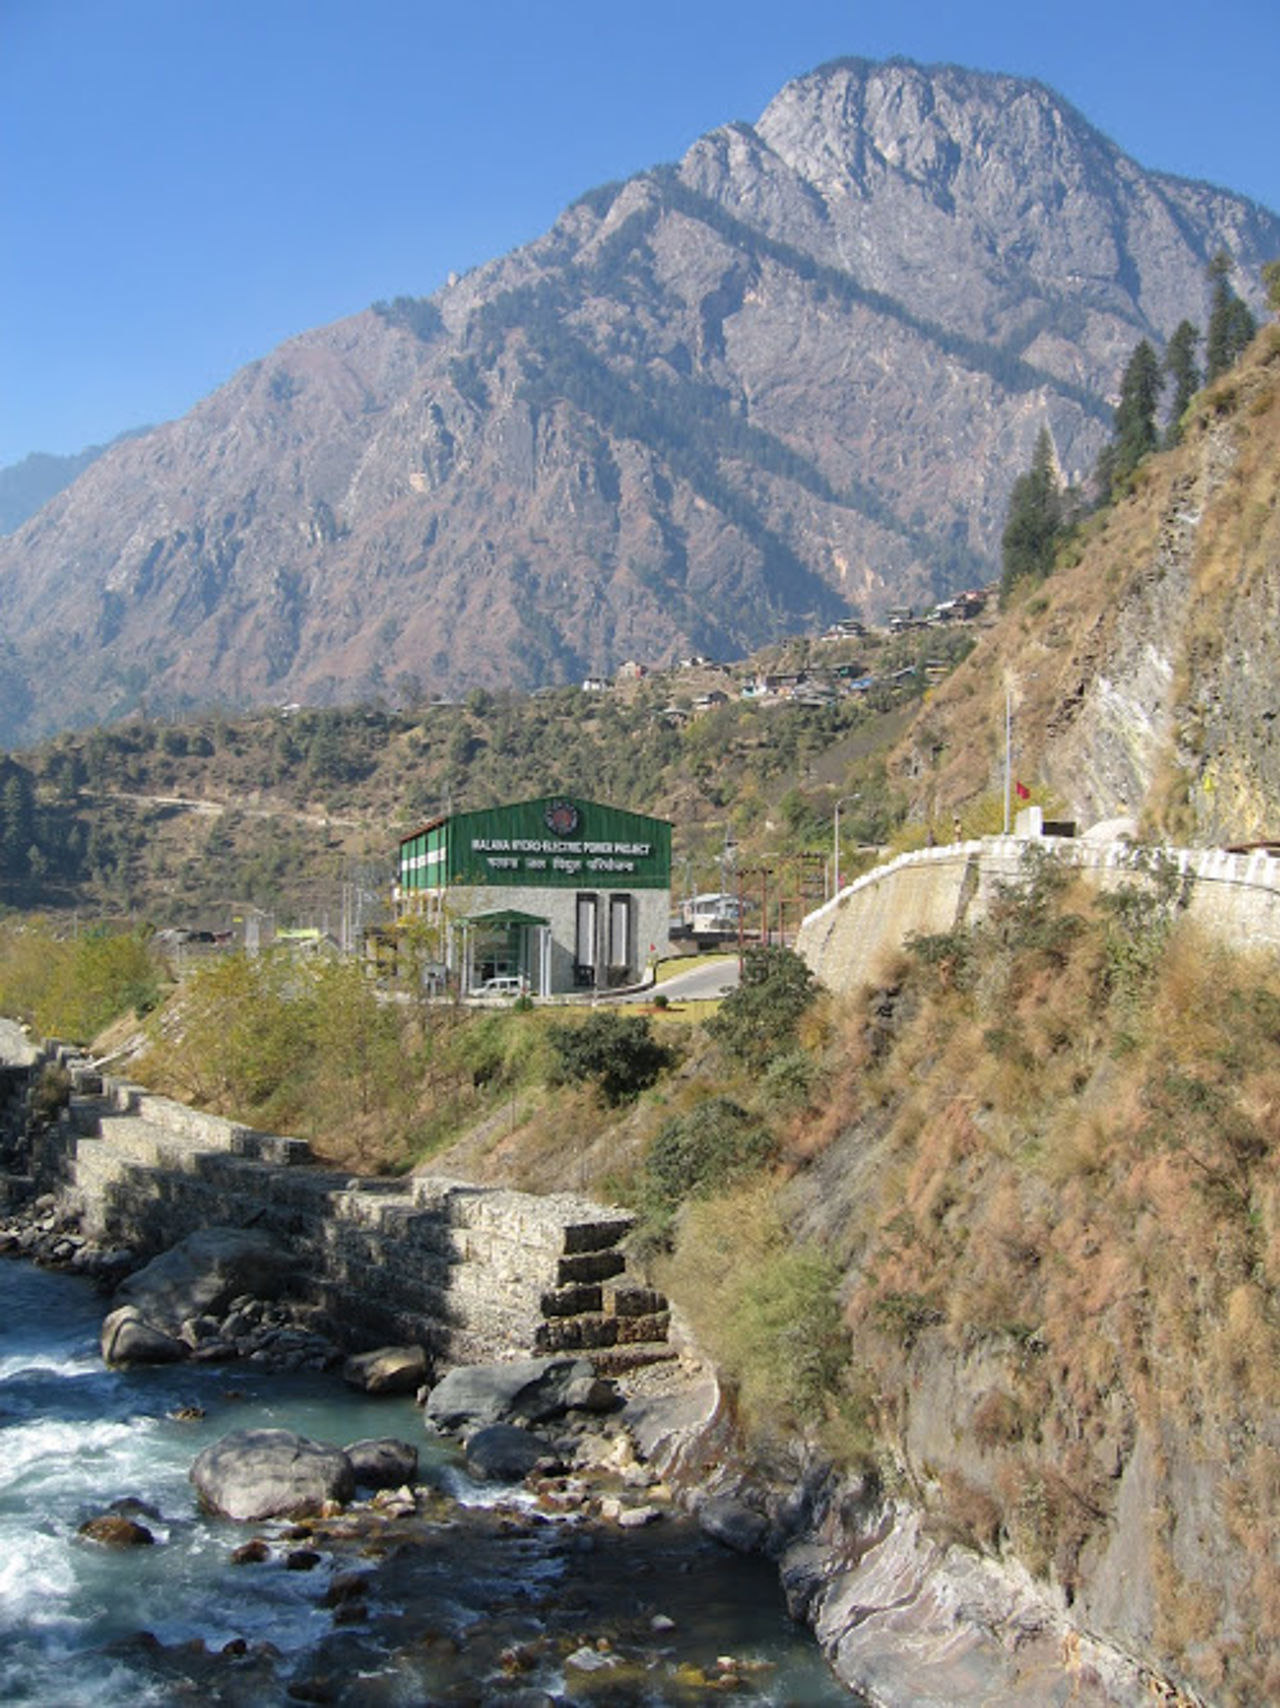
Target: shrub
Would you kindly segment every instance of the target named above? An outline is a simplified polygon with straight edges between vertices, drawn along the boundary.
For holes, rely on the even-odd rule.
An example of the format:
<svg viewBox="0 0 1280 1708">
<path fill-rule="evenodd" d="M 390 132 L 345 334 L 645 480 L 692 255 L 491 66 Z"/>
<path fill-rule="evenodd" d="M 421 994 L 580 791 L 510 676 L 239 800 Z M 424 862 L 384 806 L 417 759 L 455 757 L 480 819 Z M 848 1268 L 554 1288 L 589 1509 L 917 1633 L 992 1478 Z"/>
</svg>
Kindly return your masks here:
<svg viewBox="0 0 1280 1708">
<path fill-rule="evenodd" d="M 842 1323 L 838 1295 L 839 1265 L 812 1245 L 793 1243 L 779 1216 L 772 1182 L 757 1181 L 696 1203 L 683 1223 L 678 1249 L 670 1264 L 669 1281 L 689 1312 L 701 1344 L 709 1349 L 726 1377 L 736 1385 L 742 1415 L 750 1430 L 762 1432 L 793 1426 L 827 1425 L 826 1432 L 841 1431 L 840 1452 L 860 1453 L 864 1445 L 855 1396 L 850 1384 L 850 1341 Z"/>
<path fill-rule="evenodd" d="M 819 1061 L 808 1051 L 796 1049 L 774 1057 L 764 1075 L 762 1090 L 767 1103 L 778 1110 L 802 1109 L 811 1102 L 820 1083 L 822 1071 Z"/>
<path fill-rule="evenodd" d="M 1099 905 L 1108 921 L 1105 942 L 1105 974 L 1108 991 L 1121 1006 L 1134 1006 L 1147 990 L 1164 953 L 1175 919 L 1188 905 L 1192 879 L 1180 872 L 1174 859 L 1159 851 L 1138 858 L 1138 879 L 1099 896 Z"/>
<path fill-rule="evenodd" d="M 919 1293 L 888 1292 L 876 1301 L 872 1313 L 877 1325 L 886 1335 L 895 1340 L 906 1350 L 910 1350 L 923 1329 L 941 1324 L 945 1314 L 934 1304 Z"/>
<path fill-rule="evenodd" d="M 789 1412 L 803 1423 L 821 1422 L 848 1359 L 848 1340 L 842 1328 L 837 1293 L 839 1270 L 833 1260 L 809 1244 L 782 1250 L 781 1246 L 755 1268 L 745 1281 L 730 1320 L 730 1341 L 748 1409 L 767 1415 Z"/>
<path fill-rule="evenodd" d="M 238 952 L 201 965 L 186 983 L 173 1010 L 163 1012 L 152 1024 L 153 1047 L 145 1065 L 147 1072 L 159 1075 L 166 1090 L 179 1097 L 251 1118 L 286 1119 L 297 1110 L 289 1091 L 298 1063 L 313 1058 L 315 1010 L 312 976 L 281 952 L 251 956 Z"/>
<path fill-rule="evenodd" d="M 647 1016 L 627 1015 L 609 1009 L 592 1013 L 583 1023 L 551 1027 L 549 1037 L 555 1065 L 554 1072 L 560 1083 L 592 1081 L 610 1106 L 615 1107 L 637 1096 L 640 1092 L 653 1084 L 670 1062 L 670 1051 L 654 1038 Z"/>
<path fill-rule="evenodd" d="M 739 986 L 724 1000 L 718 1013 L 706 1023 L 708 1031 L 728 1053 L 752 1065 L 764 1063 L 793 1046 L 800 1020 L 817 995 L 817 985 L 804 960 L 792 950 L 781 946 L 746 950 Z"/>
<path fill-rule="evenodd" d="M 744 1108 L 728 1097 L 716 1096 L 704 1100 L 688 1113 L 672 1117 L 661 1127 L 644 1160 L 640 1185 L 642 1206 L 652 1221 L 664 1226 L 685 1198 L 705 1196 L 724 1189 L 758 1171 L 774 1154 L 774 1141 L 767 1128 Z"/>
<path fill-rule="evenodd" d="M 966 989 L 972 984 L 977 971 L 979 946 L 972 928 L 962 927 L 950 932 L 940 933 L 910 933 L 904 941 L 904 949 L 923 966 L 933 971 L 940 987 Z"/>
<path fill-rule="evenodd" d="M 132 1010 L 143 1016 L 155 1006 L 160 990 L 157 970 L 143 933 L 91 927 L 71 938 L 59 937 L 39 921 L 13 928 L 0 939 L 0 1009 L 30 1019 L 43 1034 L 88 1042 L 111 1021 Z"/>
</svg>

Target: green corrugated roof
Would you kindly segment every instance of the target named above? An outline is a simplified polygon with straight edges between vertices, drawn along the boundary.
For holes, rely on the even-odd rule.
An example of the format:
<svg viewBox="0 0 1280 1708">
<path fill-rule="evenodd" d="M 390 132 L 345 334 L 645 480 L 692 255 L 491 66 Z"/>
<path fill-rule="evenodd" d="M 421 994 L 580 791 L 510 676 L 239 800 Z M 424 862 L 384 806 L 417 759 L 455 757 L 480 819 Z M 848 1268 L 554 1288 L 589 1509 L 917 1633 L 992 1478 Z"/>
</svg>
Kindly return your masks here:
<svg viewBox="0 0 1280 1708">
<path fill-rule="evenodd" d="M 466 916 L 461 923 L 476 925 L 549 925 L 549 919 L 516 910 L 498 910 L 492 912 Z"/>
</svg>

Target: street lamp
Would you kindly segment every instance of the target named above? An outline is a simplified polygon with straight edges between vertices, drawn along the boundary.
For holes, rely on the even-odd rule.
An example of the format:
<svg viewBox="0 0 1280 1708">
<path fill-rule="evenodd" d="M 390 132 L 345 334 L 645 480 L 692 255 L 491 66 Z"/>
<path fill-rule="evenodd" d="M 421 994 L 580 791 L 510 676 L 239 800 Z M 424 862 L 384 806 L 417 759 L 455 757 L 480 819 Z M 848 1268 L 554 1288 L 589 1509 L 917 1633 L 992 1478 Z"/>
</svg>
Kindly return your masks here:
<svg viewBox="0 0 1280 1708">
<path fill-rule="evenodd" d="M 834 814 L 834 882 L 833 893 L 838 895 L 840 888 L 840 813 L 843 805 L 860 800 L 860 791 L 837 799 Z"/>
</svg>

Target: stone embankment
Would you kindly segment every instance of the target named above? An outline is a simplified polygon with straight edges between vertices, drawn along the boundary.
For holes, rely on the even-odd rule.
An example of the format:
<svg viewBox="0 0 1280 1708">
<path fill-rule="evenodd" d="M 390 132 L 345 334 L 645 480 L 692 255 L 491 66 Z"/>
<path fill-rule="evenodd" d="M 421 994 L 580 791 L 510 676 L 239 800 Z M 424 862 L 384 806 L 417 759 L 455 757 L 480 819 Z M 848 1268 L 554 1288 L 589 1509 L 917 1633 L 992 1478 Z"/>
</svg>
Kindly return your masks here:
<svg viewBox="0 0 1280 1708">
<path fill-rule="evenodd" d="M 947 933 L 982 917 L 999 886 L 1018 882 L 1027 850 L 1036 849 L 1071 866 L 1105 890 L 1138 881 L 1156 858 L 1169 861 L 1186 884 L 1186 916 L 1229 947 L 1280 949 L 1280 860 L 1263 849 L 1241 854 L 1217 849 L 1149 849 L 1124 840 L 1103 841 L 1041 835 L 1031 832 L 978 839 L 907 853 L 863 875 L 802 922 L 796 947 L 817 978 L 834 991 L 846 992 L 874 979 L 885 955 L 901 946 L 909 935 Z"/>
<path fill-rule="evenodd" d="M 58 1121 L 35 1134 L 29 1160 L 32 1187 L 74 1207 L 82 1236 L 100 1247 L 127 1247 L 142 1258 L 166 1250 L 199 1229 L 215 1226 L 261 1229 L 283 1243 L 296 1257 L 300 1298 L 340 1344 L 354 1351 L 391 1343 L 422 1345 L 437 1365 L 483 1362 L 515 1353 L 585 1352 L 611 1373 L 667 1356 L 668 1303 L 660 1294 L 629 1279 L 623 1243 L 634 1222 L 630 1214 L 566 1194 L 539 1197 L 432 1176 L 389 1179 L 354 1177 L 318 1166 L 304 1141 L 258 1131 L 103 1077 L 71 1059 L 73 1095 Z"/>
</svg>

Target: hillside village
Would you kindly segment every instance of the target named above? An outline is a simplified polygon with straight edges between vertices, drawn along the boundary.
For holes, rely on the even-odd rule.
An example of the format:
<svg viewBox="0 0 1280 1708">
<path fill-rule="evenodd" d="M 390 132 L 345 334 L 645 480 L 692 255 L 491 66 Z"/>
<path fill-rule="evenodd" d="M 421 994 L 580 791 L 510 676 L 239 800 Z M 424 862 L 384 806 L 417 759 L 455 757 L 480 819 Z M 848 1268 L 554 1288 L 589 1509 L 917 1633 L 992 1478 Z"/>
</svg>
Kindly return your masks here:
<svg viewBox="0 0 1280 1708">
<path fill-rule="evenodd" d="M 909 607 L 891 612 L 882 629 L 853 617 L 837 620 L 819 635 L 807 638 L 801 635 L 786 644 L 785 653 L 802 652 L 808 655 L 805 665 L 790 669 L 719 664 L 699 654 L 677 660 L 673 672 L 663 672 L 633 660 L 622 663 L 615 679 L 588 676 L 581 684 L 584 693 L 607 693 L 622 684 L 673 674 L 694 680 L 698 686 L 686 705 L 673 701 L 661 708 L 660 716 L 675 722 L 727 703 L 732 696 L 761 705 L 788 702 L 813 708 L 868 694 L 874 687 L 897 687 L 920 672 L 930 684 L 942 679 L 954 660 L 927 658 L 877 676 L 860 659 L 834 656 L 848 649 L 846 643 L 977 623 L 993 604 L 998 589 L 993 585 L 937 602 L 930 610 L 918 615 Z M 702 686 L 701 676 L 727 677 L 727 686 Z"/>
</svg>

